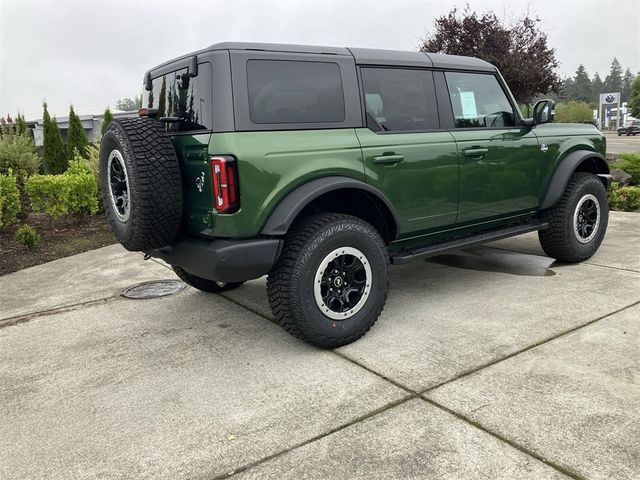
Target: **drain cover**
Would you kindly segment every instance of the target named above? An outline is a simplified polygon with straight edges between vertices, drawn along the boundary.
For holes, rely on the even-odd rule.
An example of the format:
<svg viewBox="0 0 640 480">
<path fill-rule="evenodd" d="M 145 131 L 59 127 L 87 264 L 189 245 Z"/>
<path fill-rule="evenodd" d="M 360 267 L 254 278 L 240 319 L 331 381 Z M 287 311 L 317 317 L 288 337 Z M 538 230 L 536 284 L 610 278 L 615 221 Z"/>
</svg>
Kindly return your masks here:
<svg viewBox="0 0 640 480">
<path fill-rule="evenodd" d="M 176 280 L 157 280 L 155 281 L 150 281 L 137 284 L 127 287 L 120 292 L 121 296 L 131 299 L 145 299 L 162 297 L 175 294 L 180 292 L 186 288 L 186 283 Z"/>
</svg>

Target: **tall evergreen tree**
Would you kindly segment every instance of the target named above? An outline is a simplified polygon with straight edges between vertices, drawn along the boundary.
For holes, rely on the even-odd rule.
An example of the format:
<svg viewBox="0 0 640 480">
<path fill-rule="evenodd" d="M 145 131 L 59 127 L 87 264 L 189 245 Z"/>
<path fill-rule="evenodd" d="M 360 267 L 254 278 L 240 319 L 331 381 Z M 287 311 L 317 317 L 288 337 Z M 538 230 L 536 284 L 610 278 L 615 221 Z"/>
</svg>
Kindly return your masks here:
<svg viewBox="0 0 640 480">
<path fill-rule="evenodd" d="M 560 98 L 564 100 L 573 100 L 575 96 L 574 85 L 573 78 L 569 77 L 563 79 L 562 83 L 561 92 Z"/>
<path fill-rule="evenodd" d="M 604 93 L 604 85 L 602 80 L 599 74 L 596 72 L 592 81 L 593 102 L 597 104 L 599 101 L 599 97 L 601 93 Z"/>
<path fill-rule="evenodd" d="M 101 135 L 105 134 L 109 124 L 112 121 L 113 117 L 111 112 L 109 108 L 106 108 L 104 112 L 102 121 L 101 130 Z"/>
<path fill-rule="evenodd" d="M 17 124 L 16 130 L 18 134 L 31 136 L 32 135 L 31 131 L 28 126 L 24 117 L 19 112 L 16 119 L 16 126 Z"/>
<path fill-rule="evenodd" d="M 71 104 L 69 114 L 69 125 L 67 139 L 67 149 L 70 160 L 71 158 L 72 160 L 76 152 L 84 158 L 88 158 L 88 142 L 86 133 L 77 114 L 76 114 L 72 105 Z"/>
<path fill-rule="evenodd" d="M 631 112 L 631 115 L 636 118 L 640 118 L 640 72 L 635 78 L 632 83 L 631 88 L 631 92 L 629 101 L 628 106 Z"/>
<path fill-rule="evenodd" d="M 158 113 L 157 117 L 160 118 L 166 116 L 166 111 L 165 113 L 166 107 L 166 76 L 163 76 L 161 87 L 159 95 L 158 108 Z"/>
<path fill-rule="evenodd" d="M 629 68 L 627 68 L 623 77 L 622 85 L 622 89 L 621 100 L 623 102 L 630 100 L 632 82 L 634 81 L 634 76 Z"/>
<path fill-rule="evenodd" d="M 592 84 L 584 65 L 580 64 L 577 70 L 573 80 L 573 96 L 572 100 L 590 103 L 593 96 L 592 91 Z"/>
<path fill-rule="evenodd" d="M 616 57 L 611 64 L 609 75 L 605 79 L 604 83 L 605 93 L 612 93 L 621 92 L 622 88 L 622 68 Z"/>
<path fill-rule="evenodd" d="M 43 148 L 44 164 L 46 173 L 55 174 L 63 173 L 67 167 L 67 156 L 60 132 L 55 117 L 51 118 L 48 111 L 46 101 L 43 105 L 44 110 L 43 115 L 43 132 L 44 136 L 43 143 Z"/>
</svg>

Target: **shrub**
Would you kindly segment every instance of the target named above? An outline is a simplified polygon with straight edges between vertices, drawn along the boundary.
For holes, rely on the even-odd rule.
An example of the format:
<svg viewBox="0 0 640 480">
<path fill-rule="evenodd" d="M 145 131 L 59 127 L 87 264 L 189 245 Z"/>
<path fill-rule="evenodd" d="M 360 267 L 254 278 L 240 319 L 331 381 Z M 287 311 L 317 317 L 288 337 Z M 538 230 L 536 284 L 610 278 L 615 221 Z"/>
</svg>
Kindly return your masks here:
<svg viewBox="0 0 640 480">
<path fill-rule="evenodd" d="M 0 174 L 0 227 L 15 222 L 18 214 L 21 208 L 20 199 L 20 195 L 17 184 L 17 180 L 10 168 L 6 175 Z"/>
<path fill-rule="evenodd" d="M 582 102 L 570 101 L 565 103 L 558 103 L 555 108 L 555 122 L 570 123 L 576 123 L 593 122 L 593 112 L 589 104 Z"/>
<path fill-rule="evenodd" d="M 35 175 L 27 180 L 27 192 L 33 208 L 38 211 L 44 211 L 54 220 L 67 213 L 86 214 L 95 214 L 98 210 L 98 190 L 96 178 L 90 171 L 88 166 L 78 161 L 73 161 L 73 170 L 62 175 Z"/>
<path fill-rule="evenodd" d="M 28 134 L 5 134 L 0 139 L 0 174 L 6 174 L 11 169 L 18 180 L 19 184 L 23 184 L 26 178 L 38 172 L 39 160 L 36 150 L 35 144 Z"/>
<path fill-rule="evenodd" d="M 640 153 L 627 153 L 621 155 L 620 159 L 615 162 L 611 163 L 611 167 L 615 168 L 619 168 L 630 174 L 632 177 L 632 182 L 635 184 L 640 184 Z"/>
<path fill-rule="evenodd" d="M 96 179 L 91 172 L 86 173 L 65 174 L 66 180 L 68 184 L 68 192 L 67 207 L 69 212 L 80 214 L 96 214 L 98 211 L 98 189 Z"/>
<path fill-rule="evenodd" d="M 609 202 L 612 208 L 624 211 L 636 211 L 640 210 L 640 186 L 628 186 L 620 187 L 618 183 L 614 182 L 611 186 L 608 193 Z"/>
<path fill-rule="evenodd" d="M 21 225 L 17 230 L 15 234 L 15 239 L 18 243 L 26 246 L 30 248 L 34 247 L 40 242 L 40 238 L 38 234 L 34 228 L 28 225 Z"/>
<path fill-rule="evenodd" d="M 68 202 L 70 186 L 66 175 L 35 175 L 28 179 L 26 185 L 26 190 L 34 210 L 39 211 L 44 211 L 54 220 L 63 215 L 69 213 Z"/>
</svg>

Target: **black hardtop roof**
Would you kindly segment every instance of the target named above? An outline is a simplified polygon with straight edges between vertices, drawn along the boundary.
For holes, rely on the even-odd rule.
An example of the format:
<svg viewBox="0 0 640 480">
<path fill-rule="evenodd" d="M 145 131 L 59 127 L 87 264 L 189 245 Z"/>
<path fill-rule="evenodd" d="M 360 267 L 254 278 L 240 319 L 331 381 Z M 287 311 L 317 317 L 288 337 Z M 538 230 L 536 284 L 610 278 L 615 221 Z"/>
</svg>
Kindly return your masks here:
<svg viewBox="0 0 640 480">
<path fill-rule="evenodd" d="M 252 50 L 280 52 L 326 54 L 331 55 L 352 55 L 357 64 L 393 65 L 400 66 L 418 66 L 447 69 L 493 71 L 497 70 L 493 65 L 483 60 L 473 57 L 439 54 L 411 51 L 321 46 L 288 44 L 241 42 L 221 42 L 191 53 L 178 57 L 154 67 L 151 72 L 174 62 L 207 52 L 223 50 Z"/>
</svg>

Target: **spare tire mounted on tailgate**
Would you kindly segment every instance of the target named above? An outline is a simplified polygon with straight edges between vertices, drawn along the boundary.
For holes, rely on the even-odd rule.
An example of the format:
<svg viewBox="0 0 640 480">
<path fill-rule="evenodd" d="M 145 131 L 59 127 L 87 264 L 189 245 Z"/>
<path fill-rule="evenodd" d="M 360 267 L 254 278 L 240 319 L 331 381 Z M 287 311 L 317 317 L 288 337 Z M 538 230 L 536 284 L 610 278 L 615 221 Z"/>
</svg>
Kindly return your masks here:
<svg viewBox="0 0 640 480">
<path fill-rule="evenodd" d="M 182 217 L 182 187 L 178 160 L 170 140 L 165 132 L 162 124 L 152 119 L 143 117 L 112 120 L 102 140 L 100 152 L 100 184 L 103 203 L 110 224 L 120 243 L 127 249 L 133 251 L 141 251 L 164 247 L 175 242 L 178 234 Z"/>
</svg>

